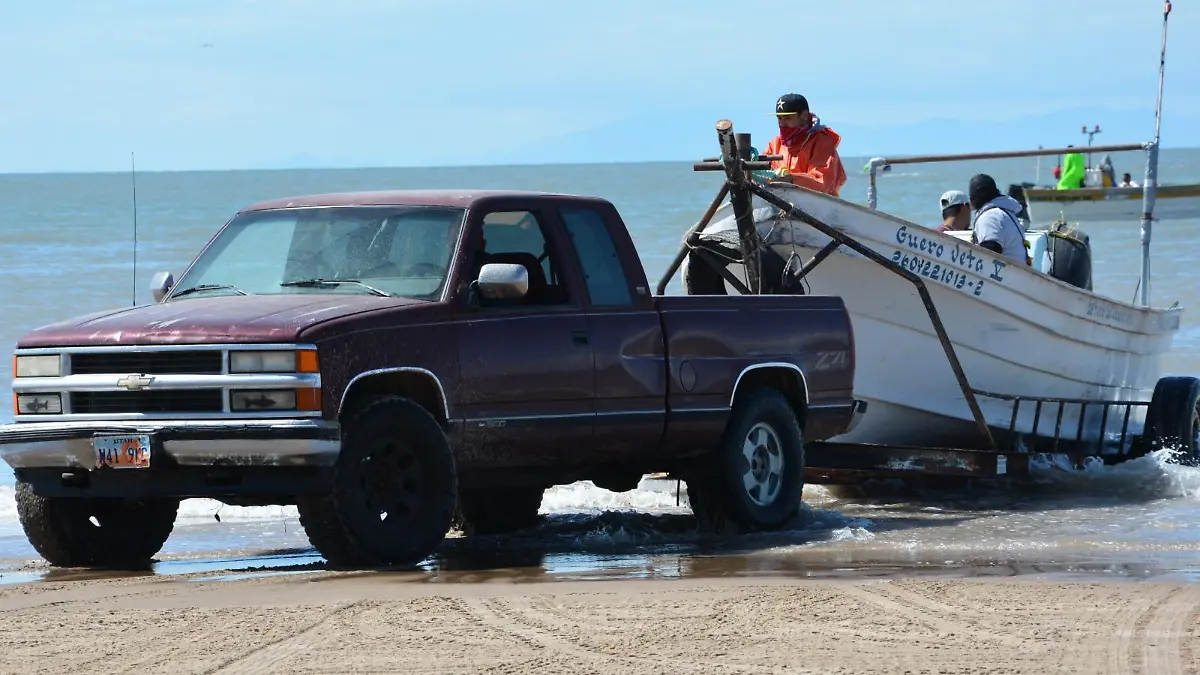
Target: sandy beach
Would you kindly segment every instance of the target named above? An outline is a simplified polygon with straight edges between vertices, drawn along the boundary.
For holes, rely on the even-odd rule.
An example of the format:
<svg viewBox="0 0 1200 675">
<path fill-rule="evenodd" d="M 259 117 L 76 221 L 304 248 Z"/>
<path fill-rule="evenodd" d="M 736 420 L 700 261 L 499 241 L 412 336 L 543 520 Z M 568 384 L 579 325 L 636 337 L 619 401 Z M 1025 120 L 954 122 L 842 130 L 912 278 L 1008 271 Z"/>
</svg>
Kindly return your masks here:
<svg viewBox="0 0 1200 675">
<path fill-rule="evenodd" d="M 332 673 L 395 672 L 614 673 L 1151 673 L 1163 675 L 1200 672 L 1200 585 L 1159 582 L 1072 582 L 1037 580 L 801 580 L 784 578 L 523 582 L 519 576 L 472 583 L 441 583 L 424 573 L 315 573 L 202 583 L 204 577 L 103 579 L 16 585 L 0 588 L 0 671 L 7 673 Z"/>
</svg>

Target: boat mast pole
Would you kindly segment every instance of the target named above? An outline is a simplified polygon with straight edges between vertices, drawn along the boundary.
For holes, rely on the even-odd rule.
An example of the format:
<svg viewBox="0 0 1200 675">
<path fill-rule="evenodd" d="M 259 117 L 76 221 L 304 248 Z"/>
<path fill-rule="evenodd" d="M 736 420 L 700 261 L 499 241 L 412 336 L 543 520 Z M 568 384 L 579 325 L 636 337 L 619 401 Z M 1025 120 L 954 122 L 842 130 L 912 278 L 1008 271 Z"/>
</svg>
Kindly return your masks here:
<svg viewBox="0 0 1200 675">
<path fill-rule="evenodd" d="M 867 200 L 867 205 L 869 209 L 874 210 L 877 208 L 878 195 L 877 188 L 877 177 L 880 169 L 888 164 L 885 158 L 873 158 L 868 162 L 869 176 L 869 180 Z"/>
<path fill-rule="evenodd" d="M 1152 228 L 1152 214 L 1155 203 L 1159 147 L 1161 123 L 1168 21 L 1172 3 L 1168 0 L 1164 3 L 1158 88 L 1156 106 L 1154 138 L 1147 146 L 1147 165 L 1143 188 L 1143 211 L 1141 221 L 1141 243 L 1142 249 L 1140 287 L 1140 305 L 1149 307 L 1150 297 L 1150 247 Z"/>
</svg>

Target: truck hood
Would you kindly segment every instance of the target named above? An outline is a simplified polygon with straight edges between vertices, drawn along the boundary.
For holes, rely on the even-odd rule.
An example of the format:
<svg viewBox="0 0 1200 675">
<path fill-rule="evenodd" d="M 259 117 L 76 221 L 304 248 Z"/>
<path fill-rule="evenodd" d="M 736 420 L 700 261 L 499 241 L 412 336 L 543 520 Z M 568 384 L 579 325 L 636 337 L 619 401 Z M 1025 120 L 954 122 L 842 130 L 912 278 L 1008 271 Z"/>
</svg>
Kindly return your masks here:
<svg viewBox="0 0 1200 675">
<path fill-rule="evenodd" d="M 297 293 L 273 295 L 221 296 L 180 300 L 96 313 L 44 326 L 29 332 L 18 341 L 17 348 L 109 345 L 116 344 L 142 345 L 155 344 L 292 342 L 304 330 L 320 322 L 380 309 L 425 305 L 424 301 L 403 298 L 362 295 Z"/>
</svg>

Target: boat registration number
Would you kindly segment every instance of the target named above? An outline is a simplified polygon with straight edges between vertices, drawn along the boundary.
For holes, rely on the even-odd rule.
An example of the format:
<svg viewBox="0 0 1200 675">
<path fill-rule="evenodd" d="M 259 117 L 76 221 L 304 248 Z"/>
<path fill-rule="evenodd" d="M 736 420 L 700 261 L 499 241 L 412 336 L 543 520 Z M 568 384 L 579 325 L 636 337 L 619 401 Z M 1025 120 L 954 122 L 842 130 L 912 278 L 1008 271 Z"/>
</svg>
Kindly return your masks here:
<svg viewBox="0 0 1200 675">
<path fill-rule="evenodd" d="M 117 469 L 141 469 L 150 467 L 151 451 L 151 444 L 149 435 L 125 435 L 121 436 L 100 436 L 92 438 L 95 451 L 97 468 L 106 467 Z"/>
</svg>

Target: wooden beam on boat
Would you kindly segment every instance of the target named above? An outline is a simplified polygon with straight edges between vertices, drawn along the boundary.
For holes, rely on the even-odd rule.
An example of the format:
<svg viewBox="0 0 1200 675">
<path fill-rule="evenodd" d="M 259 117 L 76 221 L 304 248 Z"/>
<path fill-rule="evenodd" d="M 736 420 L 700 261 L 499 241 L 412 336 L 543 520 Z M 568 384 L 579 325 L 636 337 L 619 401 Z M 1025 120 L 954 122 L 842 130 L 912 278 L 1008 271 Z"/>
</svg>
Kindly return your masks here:
<svg viewBox="0 0 1200 675">
<path fill-rule="evenodd" d="M 754 160 L 757 162 L 762 162 L 767 163 L 775 161 L 779 161 L 784 159 L 784 155 L 760 155 Z M 716 157 L 712 157 L 710 158 L 705 158 L 700 162 L 705 164 L 712 163 L 720 163 L 722 158 Z M 768 169 L 771 167 L 764 167 Z"/>
<path fill-rule="evenodd" d="M 746 287 L 754 293 L 761 293 L 760 262 L 759 252 L 760 240 L 754 221 L 752 209 L 752 196 L 748 186 L 754 185 L 745 164 L 749 163 L 750 149 L 750 134 L 734 134 L 732 121 L 723 118 L 715 124 L 730 193 L 730 201 L 733 209 L 738 232 L 746 283 Z"/>
<path fill-rule="evenodd" d="M 713 171 L 725 171 L 725 166 L 723 162 L 719 160 L 714 161 L 704 160 L 706 161 L 693 163 L 693 170 L 698 172 Z M 771 170 L 771 161 L 746 161 L 742 163 L 743 168 L 748 171 Z"/>
<path fill-rule="evenodd" d="M 983 152 L 959 154 L 929 155 L 922 155 L 892 158 L 881 158 L 880 165 L 893 165 L 927 163 L 959 161 L 985 159 L 994 159 L 1060 155 L 1085 151 L 1090 153 L 1136 151 L 1147 150 L 1146 144 L 1120 144 L 1112 145 L 1091 146 L 1086 148 L 1078 147 L 1009 151 Z"/>
</svg>

